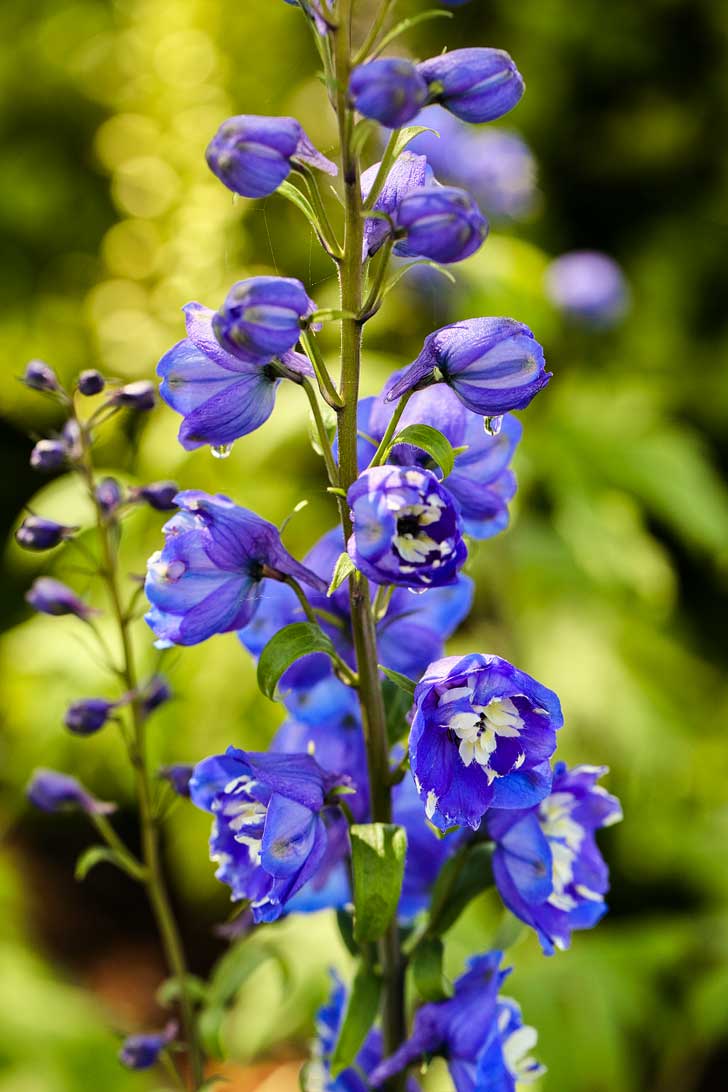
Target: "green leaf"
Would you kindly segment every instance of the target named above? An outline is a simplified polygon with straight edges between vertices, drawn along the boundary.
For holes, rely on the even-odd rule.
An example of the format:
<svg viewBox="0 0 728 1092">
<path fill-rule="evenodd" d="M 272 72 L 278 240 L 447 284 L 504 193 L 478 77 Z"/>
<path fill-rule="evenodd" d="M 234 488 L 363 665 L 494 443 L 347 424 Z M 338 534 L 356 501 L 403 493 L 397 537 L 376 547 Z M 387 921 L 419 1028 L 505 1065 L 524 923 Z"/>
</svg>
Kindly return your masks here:
<svg viewBox="0 0 728 1092">
<path fill-rule="evenodd" d="M 115 866 L 136 880 L 140 880 L 144 877 L 142 871 L 134 860 L 107 846 L 97 845 L 88 848 L 78 858 L 75 869 L 75 877 L 79 882 L 84 880 L 93 867 L 101 863 L 108 863 Z"/>
<path fill-rule="evenodd" d="M 493 884 L 492 863 L 493 845 L 488 843 L 480 843 L 464 847 L 444 864 L 433 888 L 427 932 L 430 937 L 442 935 L 455 923 L 470 901 Z"/>
<path fill-rule="evenodd" d="M 386 49 L 388 45 L 398 37 L 405 33 L 414 26 L 424 21 L 436 18 L 453 18 L 455 13 L 438 10 L 430 10 L 413 16 L 406 18 L 394 26 L 381 40 L 377 46 L 376 50 L 371 55 L 369 59 L 373 59 Z"/>
<path fill-rule="evenodd" d="M 284 180 L 275 192 L 284 197 L 297 207 L 303 212 L 309 222 L 316 231 L 320 231 L 318 219 L 312 205 L 304 194 L 295 186 L 291 183 Z"/>
<path fill-rule="evenodd" d="M 359 948 L 354 939 L 353 924 L 353 917 L 351 913 L 341 909 L 336 912 L 336 918 L 337 924 L 342 941 L 347 949 L 353 957 L 358 957 L 359 953 Z"/>
<path fill-rule="evenodd" d="M 403 691 L 411 697 L 413 697 L 417 683 L 408 677 L 398 672 L 394 671 L 380 664 L 379 663 L 378 668 L 385 676 L 389 680 L 398 688 Z"/>
<path fill-rule="evenodd" d="M 222 1006 L 206 1007 L 200 1014 L 197 1027 L 200 1041 L 206 1055 L 219 1060 L 223 1059 L 225 1053 L 221 1038 L 223 1024 L 227 1015 L 227 1009 Z"/>
<path fill-rule="evenodd" d="M 155 995 L 157 1003 L 163 1007 L 168 1007 L 178 1001 L 181 995 L 180 983 L 176 977 L 169 977 L 158 988 Z M 186 995 L 196 1002 L 204 1002 L 208 995 L 208 987 L 206 982 L 198 976 L 188 973 L 184 978 Z"/>
<path fill-rule="evenodd" d="M 446 978 L 443 969 L 443 961 L 444 947 L 442 941 L 438 937 L 424 939 L 416 948 L 412 960 L 412 967 L 415 986 L 422 999 L 427 1002 L 440 1001 L 453 996 L 453 986 Z"/>
<path fill-rule="evenodd" d="M 226 1006 L 232 1003 L 240 989 L 251 975 L 264 963 L 273 958 L 272 954 L 267 948 L 250 944 L 247 937 L 235 943 L 215 964 L 207 989 L 211 1007 Z"/>
<path fill-rule="evenodd" d="M 429 266 L 435 270 L 452 283 L 456 284 L 456 279 L 452 272 L 433 260 L 427 259 L 417 259 L 407 264 L 400 266 L 389 279 L 386 284 L 382 295 L 386 295 L 409 271 L 417 266 Z"/>
<path fill-rule="evenodd" d="M 258 685 L 262 693 L 271 700 L 275 700 L 276 687 L 281 677 L 290 665 L 302 657 L 314 652 L 322 652 L 335 658 L 335 649 L 330 639 L 317 624 L 309 622 L 292 623 L 276 633 L 262 650 L 257 668 L 257 677 Z"/>
<path fill-rule="evenodd" d="M 428 425 L 422 424 L 414 424 L 406 427 L 393 438 L 390 448 L 400 444 L 409 444 L 425 451 L 441 467 L 445 479 L 453 471 L 455 458 L 452 446 L 447 438 L 438 430 Z"/>
<path fill-rule="evenodd" d="M 351 826 L 350 831 L 352 851 L 352 868 L 354 903 L 354 936 L 358 943 L 377 940 L 383 935 L 395 914 L 401 891 L 407 842 L 405 829 L 393 824 L 374 823 Z"/>
<path fill-rule="evenodd" d="M 334 1079 L 345 1069 L 352 1065 L 361 1047 L 377 1016 L 381 986 L 381 979 L 368 967 L 362 964 L 355 975 L 341 1026 L 330 1064 L 331 1075 Z"/>
<path fill-rule="evenodd" d="M 337 589 L 356 569 L 354 563 L 347 552 L 342 552 L 339 556 L 337 560 L 331 582 L 326 595 L 330 598 Z"/>
</svg>

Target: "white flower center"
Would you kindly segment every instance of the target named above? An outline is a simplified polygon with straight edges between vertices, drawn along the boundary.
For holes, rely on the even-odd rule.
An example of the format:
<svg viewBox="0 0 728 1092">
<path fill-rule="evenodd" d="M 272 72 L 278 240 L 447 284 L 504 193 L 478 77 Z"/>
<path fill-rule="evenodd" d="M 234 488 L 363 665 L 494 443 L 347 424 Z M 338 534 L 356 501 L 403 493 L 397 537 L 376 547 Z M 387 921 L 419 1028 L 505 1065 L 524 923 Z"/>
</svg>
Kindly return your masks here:
<svg viewBox="0 0 728 1092">
<path fill-rule="evenodd" d="M 577 901 L 565 891 L 573 882 L 573 870 L 584 836 L 584 828 L 572 818 L 572 813 L 577 801 L 572 793 L 558 792 L 550 795 L 539 805 L 539 821 L 543 831 L 550 844 L 553 864 L 552 875 L 553 891 L 548 900 L 555 908 L 565 911 L 573 910 L 577 905 Z"/>
<path fill-rule="evenodd" d="M 261 831 L 267 812 L 266 806 L 250 797 L 250 792 L 256 782 L 246 774 L 229 782 L 224 789 L 224 793 L 231 798 L 221 803 L 213 804 L 213 809 L 224 818 L 236 842 L 247 846 L 251 862 L 255 864 L 259 863 L 262 843 Z"/>
<path fill-rule="evenodd" d="M 532 1027 L 524 1025 L 515 1030 L 502 1041 L 502 1048 L 503 1060 L 506 1068 L 515 1081 L 526 1084 L 535 1082 L 545 1071 L 545 1067 L 536 1061 L 529 1053 L 535 1046 L 537 1042 L 537 1031 Z M 511 1014 L 506 1010 L 500 1017 L 507 1027 Z"/>
<path fill-rule="evenodd" d="M 490 761 L 501 739 L 518 737 L 524 722 L 512 700 L 508 697 L 491 699 L 486 706 L 472 704 L 471 711 L 454 713 L 447 722 L 446 727 L 453 732 L 460 741 L 459 754 L 464 764 L 468 766 L 475 760 L 484 770 L 490 782 L 503 774 L 490 769 Z M 457 688 L 444 694 L 441 701 L 453 701 L 472 693 L 468 688 Z M 520 751 L 509 769 L 517 769 L 524 761 L 525 753 Z"/>
<path fill-rule="evenodd" d="M 398 497 L 393 494 L 389 500 L 389 505 L 396 519 L 396 533 L 393 539 L 393 546 L 403 561 L 411 565 L 423 564 L 433 553 L 441 555 L 432 562 L 434 568 L 440 564 L 441 558 L 451 553 L 453 548 L 449 541 L 437 542 L 424 529 L 441 519 L 444 500 L 436 494 L 431 494 L 424 503 L 405 505 L 401 505 Z"/>
</svg>

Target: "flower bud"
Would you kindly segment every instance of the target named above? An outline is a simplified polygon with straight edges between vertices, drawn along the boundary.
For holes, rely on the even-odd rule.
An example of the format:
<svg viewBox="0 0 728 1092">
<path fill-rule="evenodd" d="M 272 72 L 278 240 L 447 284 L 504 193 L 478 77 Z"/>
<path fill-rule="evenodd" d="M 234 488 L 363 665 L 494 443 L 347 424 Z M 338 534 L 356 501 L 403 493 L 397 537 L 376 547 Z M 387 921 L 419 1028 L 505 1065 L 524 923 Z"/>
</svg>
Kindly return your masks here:
<svg viewBox="0 0 728 1092">
<path fill-rule="evenodd" d="M 26 518 L 15 533 L 16 540 L 21 547 L 28 550 L 41 551 L 51 549 L 72 536 L 79 528 L 60 524 L 54 521 L 31 515 Z"/>
<path fill-rule="evenodd" d="M 101 508 L 105 515 L 109 515 L 115 511 L 121 503 L 123 498 L 122 490 L 118 482 L 113 477 L 106 477 L 100 481 L 96 488 L 96 498 Z"/>
<path fill-rule="evenodd" d="M 141 709 L 145 716 L 149 715 L 159 707 L 168 701 L 172 695 L 169 684 L 163 676 L 159 675 L 155 675 L 149 681 L 140 696 L 140 700 Z"/>
<path fill-rule="evenodd" d="M 476 123 L 491 121 L 504 116 L 518 103 L 525 89 L 524 81 L 509 54 L 503 50 L 475 47 L 450 51 L 418 64 L 418 70 L 429 85 L 431 101 L 437 101 L 448 110 L 465 121 Z"/>
<path fill-rule="evenodd" d="M 392 129 L 399 128 L 413 119 L 428 97 L 427 83 L 412 62 L 402 58 L 382 58 L 357 67 L 352 72 L 349 85 L 350 94 L 353 105 L 364 117 L 371 118 Z"/>
<path fill-rule="evenodd" d="M 394 218 L 397 230 L 405 233 L 405 238 L 395 245 L 395 254 L 403 256 L 423 256 L 442 263 L 453 263 L 470 256 L 481 246 L 488 234 L 489 225 L 473 198 L 464 190 L 451 187 L 429 186 L 413 192 L 404 197 L 396 209 Z"/>
<path fill-rule="evenodd" d="M 161 1053 L 176 1037 L 178 1028 L 176 1023 L 170 1022 L 162 1032 L 154 1034 L 140 1034 L 129 1036 L 123 1044 L 119 1053 L 119 1061 L 128 1068 L 138 1070 L 145 1070 L 154 1066 L 157 1062 Z"/>
<path fill-rule="evenodd" d="M 111 395 L 110 402 L 121 407 L 128 408 L 138 411 L 149 411 L 155 406 L 155 387 L 151 381 L 140 380 L 122 386 Z"/>
<path fill-rule="evenodd" d="M 389 172 L 373 206 L 373 211 L 384 214 L 393 219 L 398 206 L 405 196 L 433 182 L 433 173 L 425 156 L 406 151 L 398 158 Z M 364 227 L 363 258 L 373 256 L 391 232 L 390 224 L 383 217 L 366 218 Z M 362 199 L 367 201 L 381 164 L 377 163 L 364 171 L 361 177 Z"/>
<path fill-rule="evenodd" d="M 52 368 L 45 363 L 39 360 L 32 360 L 27 365 L 23 377 L 24 384 L 31 389 L 44 392 L 54 392 L 60 390 L 60 385 L 56 375 Z"/>
<path fill-rule="evenodd" d="M 308 296 L 302 283 L 294 278 L 259 276 L 237 282 L 230 290 L 222 306 L 215 314 L 212 324 L 215 335 L 221 346 L 242 360 L 252 361 L 279 356 L 293 347 L 298 340 L 305 320 L 316 310 L 316 304 Z"/>
<path fill-rule="evenodd" d="M 57 811 L 78 808 L 89 814 L 108 814 L 116 810 L 116 804 L 97 800 L 85 789 L 77 779 L 53 770 L 40 768 L 34 772 L 27 789 L 27 795 L 30 802 L 41 810 L 52 813 Z"/>
<path fill-rule="evenodd" d="M 94 369 L 89 369 L 81 372 L 78 377 L 77 384 L 79 392 L 85 396 L 91 396 L 99 393 L 104 389 L 106 381 L 103 375 L 98 371 Z"/>
<path fill-rule="evenodd" d="M 186 764 L 172 764 L 160 768 L 158 772 L 159 777 L 169 782 L 177 795 L 188 798 L 190 797 L 189 783 L 194 770 L 194 766 Z"/>
<path fill-rule="evenodd" d="M 66 461 L 68 452 L 65 444 L 60 440 L 43 439 L 37 442 L 31 452 L 30 459 L 30 464 L 33 469 L 42 472 L 51 472 L 62 467 Z"/>
<path fill-rule="evenodd" d="M 175 498 L 180 489 L 177 483 L 170 481 L 162 481 L 131 489 L 132 499 L 144 501 L 157 511 L 168 511 L 176 509 Z"/>
<path fill-rule="evenodd" d="M 104 726 L 117 703 L 98 698 L 78 700 L 69 706 L 64 717 L 64 724 L 71 732 L 81 735 L 89 735 L 98 731 Z"/>
<path fill-rule="evenodd" d="M 66 585 L 50 577 L 41 577 L 35 580 L 25 597 L 26 601 L 38 612 L 54 616 L 74 615 L 85 621 L 98 612 L 83 601 Z"/>
<path fill-rule="evenodd" d="M 222 124 L 207 148 L 206 157 L 210 169 L 230 190 L 242 196 L 257 198 L 271 195 L 287 177 L 296 164 L 305 164 L 334 176 L 337 172 L 336 166 L 315 149 L 298 121 L 290 117 L 273 117 L 253 115 L 240 115 L 228 119 Z"/>
</svg>

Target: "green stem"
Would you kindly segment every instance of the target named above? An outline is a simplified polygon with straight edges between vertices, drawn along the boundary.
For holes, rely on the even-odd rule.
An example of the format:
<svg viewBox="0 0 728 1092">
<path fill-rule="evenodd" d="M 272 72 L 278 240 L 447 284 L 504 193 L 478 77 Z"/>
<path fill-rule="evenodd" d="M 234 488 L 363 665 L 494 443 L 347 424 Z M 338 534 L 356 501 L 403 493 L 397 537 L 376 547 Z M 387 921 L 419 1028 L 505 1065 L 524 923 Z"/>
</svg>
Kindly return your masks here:
<svg viewBox="0 0 728 1092">
<path fill-rule="evenodd" d="M 378 310 L 382 302 L 380 294 L 389 265 L 389 260 L 394 244 L 394 238 L 390 235 L 383 244 L 376 272 L 372 280 L 371 286 L 359 317 L 361 323 L 368 321 Z"/>
<path fill-rule="evenodd" d="M 94 827 L 110 848 L 114 850 L 123 861 L 129 873 L 140 882 L 146 882 L 146 873 L 143 865 L 128 849 L 116 832 L 107 818 L 101 814 L 91 814 L 90 818 Z"/>
<path fill-rule="evenodd" d="M 308 398 L 324 460 L 330 484 L 336 486 L 338 482 L 338 473 L 331 446 L 315 390 L 309 380 L 304 379 L 302 384 Z"/>
<path fill-rule="evenodd" d="M 378 13 L 374 20 L 367 36 L 355 56 L 353 62 L 356 65 L 360 64 L 367 59 L 369 53 L 375 44 L 388 15 L 393 8 L 397 0 L 383 0 Z"/>
<path fill-rule="evenodd" d="M 370 211 L 374 206 L 395 159 L 400 132 L 400 130 L 393 130 L 376 174 L 375 178 L 364 205 L 365 211 Z"/>
<path fill-rule="evenodd" d="M 397 426 L 400 420 L 407 403 L 413 392 L 408 390 L 400 399 L 388 424 L 384 434 L 369 465 L 370 468 L 380 465 L 385 459 L 388 449 L 395 434 Z"/>
<path fill-rule="evenodd" d="M 133 732 L 129 754 L 135 777 L 140 823 L 142 854 L 145 870 L 144 881 L 160 935 L 168 967 L 179 985 L 181 1018 L 188 1047 L 194 1090 L 200 1087 L 204 1076 L 202 1058 L 197 1040 L 193 1006 L 186 987 L 187 971 L 185 956 L 163 876 L 159 848 L 159 832 L 153 813 L 151 788 L 147 761 L 144 717 L 138 696 L 132 696 L 129 704 Z M 119 581 L 116 553 L 106 516 L 98 502 L 87 427 L 79 421 L 82 451 L 79 468 L 95 508 L 101 559 L 100 573 L 106 585 L 112 610 L 118 629 L 122 653 L 122 667 L 119 673 L 128 693 L 136 695 L 138 683 L 127 613 L 124 607 Z"/>
<path fill-rule="evenodd" d="M 301 342 L 312 365 L 322 395 L 328 404 L 337 411 L 342 408 L 342 400 L 331 378 L 322 355 L 315 335 L 308 330 L 301 333 Z"/>
<path fill-rule="evenodd" d="M 309 169 L 302 164 L 297 168 L 303 177 L 306 188 L 319 221 L 319 231 L 328 254 L 337 262 L 342 258 L 341 246 L 334 231 L 320 192 L 317 180 Z"/>
<path fill-rule="evenodd" d="M 391 823 L 392 811 L 385 712 L 377 664 L 376 635 L 367 580 L 361 574 L 350 582 L 351 621 L 359 679 L 359 695 L 366 742 L 372 814 L 374 822 Z M 351 0 L 338 0 L 339 27 L 335 33 L 335 64 L 345 212 L 344 256 L 340 266 L 340 310 L 357 316 L 361 313 L 363 292 L 362 271 L 363 213 L 358 159 L 351 146 L 352 116 L 348 105 L 347 92 L 351 67 Z M 356 318 L 343 318 L 341 325 L 341 390 L 344 406 L 339 416 L 339 485 L 346 491 L 358 476 L 357 455 L 357 406 L 360 378 L 362 325 Z M 400 951 L 397 925 L 395 920 L 379 945 L 379 955 L 384 981 L 382 1008 L 382 1024 L 385 1056 L 397 1049 L 405 1036 L 403 963 Z M 340 513 L 345 539 L 351 534 L 352 527 L 348 504 L 340 498 Z M 399 1089 L 403 1081 L 398 1077 L 387 1083 L 389 1092 Z"/>
</svg>

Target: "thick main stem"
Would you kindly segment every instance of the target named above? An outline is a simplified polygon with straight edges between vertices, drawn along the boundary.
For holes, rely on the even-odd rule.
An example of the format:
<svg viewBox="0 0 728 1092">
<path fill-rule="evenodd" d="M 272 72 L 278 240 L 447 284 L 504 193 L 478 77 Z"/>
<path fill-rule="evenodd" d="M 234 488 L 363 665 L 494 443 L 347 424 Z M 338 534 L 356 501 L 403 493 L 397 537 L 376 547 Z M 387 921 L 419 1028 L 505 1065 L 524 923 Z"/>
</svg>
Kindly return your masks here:
<svg viewBox="0 0 728 1092">
<path fill-rule="evenodd" d="M 81 467 L 96 513 L 102 567 L 101 574 L 107 587 L 112 610 L 120 636 L 122 659 L 119 674 L 128 692 L 133 695 L 130 703 L 133 737 L 130 755 L 134 772 L 139 813 L 142 856 L 145 868 L 144 882 L 160 936 L 168 967 L 178 984 L 180 1013 L 187 1043 L 194 1089 L 201 1085 L 204 1076 L 201 1056 L 197 1040 L 194 1013 L 186 984 L 188 974 L 184 952 L 163 876 L 159 847 L 159 830 L 153 811 L 147 760 L 144 717 L 137 692 L 138 683 L 129 627 L 129 618 L 124 606 L 118 578 L 118 568 L 109 526 L 95 495 L 95 482 L 88 444 L 82 425 L 81 431 L 83 450 Z"/>
<path fill-rule="evenodd" d="M 376 635 L 367 580 L 360 574 L 350 580 L 351 619 L 359 679 L 358 690 L 366 743 L 372 815 L 374 822 L 391 823 L 392 811 L 385 709 L 377 666 Z M 340 0 L 338 7 L 339 25 L 335 33 L 335 66 L 345 210 L 344 254 L 340 266 L 340 293 L 341 311 L 353 315 L 361 314 L 363 292 L 362 253 L 364 220 L 358 162 L 351 145 L 352 118 L 347 93 L 351 63 L 351 0 Z M 339 414 L 339 485 L 345 492 L 357 477 L 357 408 L 360 378 L 362 325 L 356 318 L 344 318 L 341 324 L 341 376 L 340 389 L 344 405 Z M 381 1018 L 385 1054 L 389 1055 L 399 1046 L 405 1036 L 404 1015 L 403 964 L 395 920 L 378 947 L 384 982 Z M 340 508 L 345 539 L 351 534 L 351 522 L 346 499 L 341 499 Z M 394 1092 L 401 1082 L 396 1078 L 387 1086 Z"/>
</svg>

